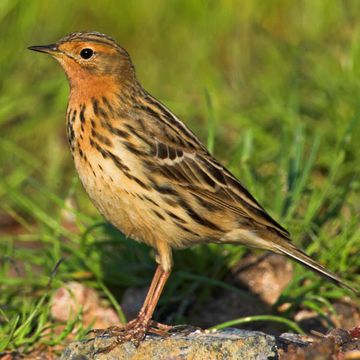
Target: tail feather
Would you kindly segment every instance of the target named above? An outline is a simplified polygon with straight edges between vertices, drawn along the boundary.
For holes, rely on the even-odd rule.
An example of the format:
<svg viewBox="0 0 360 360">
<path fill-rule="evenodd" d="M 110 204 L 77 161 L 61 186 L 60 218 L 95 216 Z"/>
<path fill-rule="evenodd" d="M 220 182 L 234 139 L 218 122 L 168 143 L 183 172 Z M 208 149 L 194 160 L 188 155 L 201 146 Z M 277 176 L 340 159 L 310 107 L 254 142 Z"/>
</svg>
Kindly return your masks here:
<svg viewBox="0 0 360 360">
<path fill-rule="evenodd" d="M 315 272 L 319 274 L 333 282 L 338 285 L 342 287 L 350 290 L 356 294 L 359 294 L 358 290 L 345 283 L 340 277 L 325 268 L 302 251 L 296 247 L 289 241 L 283 240 L 280 244 L 278 243 L 277 249 L 279 253 L 287 256 L 301 264 L 306 266 Z"/>
</svg>

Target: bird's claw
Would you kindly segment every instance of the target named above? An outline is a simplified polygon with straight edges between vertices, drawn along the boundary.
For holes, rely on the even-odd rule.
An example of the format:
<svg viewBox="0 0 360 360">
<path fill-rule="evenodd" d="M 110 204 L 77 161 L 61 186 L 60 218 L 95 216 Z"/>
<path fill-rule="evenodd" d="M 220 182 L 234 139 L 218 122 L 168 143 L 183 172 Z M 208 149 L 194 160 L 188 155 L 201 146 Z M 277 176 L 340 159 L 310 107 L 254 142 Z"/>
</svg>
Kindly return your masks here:
<svg viewBox="0 0 360 360">
<path fill-rule="evenodd" d="M 114 349 L 118 345 L 125 342 L 131 341 L 135 346 L 139 346 L 140 342 L 144 339 L 147 333 L 155 334 L 163 337 L 171 335 L 171 331 L 173 327 L 163 324 L 158 323 L 153 321 L 146 321 L 142 318 L 138 318 L 131 321 L 127 324 L 119 327 L 115 326 L 105 329 L 94 329 L 89 332 L 94 334 L 100 337 L 105 336 L 111 338 L 115 338 L 113 342 L 110 345 L 96 350 L 94 354 L 103 353 L 107 353 Z"/>
</svg>

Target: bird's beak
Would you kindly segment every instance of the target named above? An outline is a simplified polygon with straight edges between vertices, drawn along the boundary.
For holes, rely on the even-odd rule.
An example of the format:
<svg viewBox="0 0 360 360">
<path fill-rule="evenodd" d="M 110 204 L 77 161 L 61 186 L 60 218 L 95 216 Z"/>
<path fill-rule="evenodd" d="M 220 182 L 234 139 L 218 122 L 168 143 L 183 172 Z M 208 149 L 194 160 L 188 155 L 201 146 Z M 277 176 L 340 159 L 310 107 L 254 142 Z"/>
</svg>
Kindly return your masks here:
<svg viewBox="0 0 360 360">
<path fill-rule="evenodd" d="M 47 53 L 51 55 L 55 55 L 60 52 L 58 48 L 57 44 L 50 44 L 50 45 L 32 46 L 28 47 L 29 50 L 31 50 L 39 52 Z"/>
</svg>

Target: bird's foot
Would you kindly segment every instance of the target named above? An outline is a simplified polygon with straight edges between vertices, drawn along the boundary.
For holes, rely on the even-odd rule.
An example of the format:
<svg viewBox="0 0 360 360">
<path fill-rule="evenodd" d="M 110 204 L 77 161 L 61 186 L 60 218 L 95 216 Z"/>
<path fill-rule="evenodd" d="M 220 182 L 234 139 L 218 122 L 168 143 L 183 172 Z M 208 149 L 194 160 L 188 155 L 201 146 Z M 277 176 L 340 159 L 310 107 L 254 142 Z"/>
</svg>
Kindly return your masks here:
<svg viewBox="0 0 360 360">
<path fill-rule="evenodd" d="M 141 316 L 138 317 L 124 325 L 119 327 L 115 326 L 105 329 L 95 329 L 88 332 L 96 335 L 94 336 L 104 336 L 108 337 L 115 338 L 113 342 L 108 346 L 97 350 L 96 353 L 107 353 L 114 349 L 118 345 L 122 343 L 130 341 L 137 347 L 145 337 L 147 333 L 156 334 L 162 336 L 168 336 L 172 334 L 170 332 L 173 327 L 150 320 L 148 320 Z"/>
</svg>

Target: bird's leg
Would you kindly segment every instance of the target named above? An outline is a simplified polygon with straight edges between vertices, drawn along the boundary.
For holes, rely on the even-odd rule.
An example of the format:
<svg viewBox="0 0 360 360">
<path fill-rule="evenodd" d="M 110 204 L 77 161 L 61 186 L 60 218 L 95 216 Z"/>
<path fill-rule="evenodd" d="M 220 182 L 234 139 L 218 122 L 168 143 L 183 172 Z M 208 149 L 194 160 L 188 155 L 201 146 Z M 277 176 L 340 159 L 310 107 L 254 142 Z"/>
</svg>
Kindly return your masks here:
<svg viewBox="0 0 360 360">
<path fill-rule="evenodd" d="M 160 324 L 151 320 L 154 311 L 170 273 L 170 271 L 164 271 L 160 265 L 158 265 L 143 305 L 137 317 L 128 323 L 121 327 L 111 327 L 105 330 L 92 330 L 97 335 L 107 335 L 112 337 L 116 337 L 116 340 L 109 346 L 97 352 L 107 352 L 113 349 L 117 344 L 128 341 L 131 341 L 137 344 L 144 338 L 147 332 L 162 335 L 166 335 L 167 331 L 171 329 L 171 326 Z"/>
<path fill-rule="evenodd" d="M 161 272 L 160 266 L 158 266 L 153 277 L 152 281 L 150 286 L 143 304 L 136 318 L 121 326 L 112 326 L 106 329 L 93 329 L 88 332 L 93 333 L 98 336 L 105 336 L 103 335 L 112 336 L 117 336 L 117 334 L 123 333 L 127 329 L 131 328 L 134 324 L 144 317 L 145 312 L 148 306 L 148 304 L 151 300 L 154 294 L 155 288 L 158 283 L 160 278 Z"/>
</svg>

